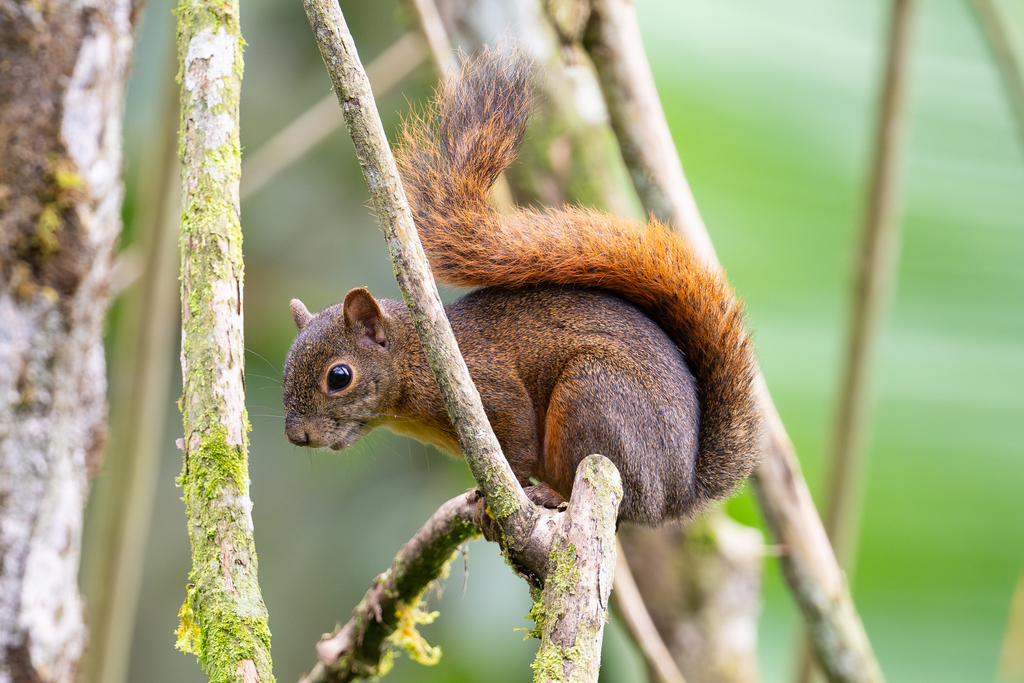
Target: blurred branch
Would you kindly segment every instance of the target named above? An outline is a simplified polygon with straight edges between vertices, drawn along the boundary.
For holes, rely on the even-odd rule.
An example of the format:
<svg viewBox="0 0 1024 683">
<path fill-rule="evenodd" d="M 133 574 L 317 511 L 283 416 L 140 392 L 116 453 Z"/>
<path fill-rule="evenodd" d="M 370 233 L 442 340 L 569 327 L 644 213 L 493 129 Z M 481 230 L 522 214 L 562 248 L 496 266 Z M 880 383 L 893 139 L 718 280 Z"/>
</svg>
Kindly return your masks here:
<svg viewBox="0 0 1024 683">
<path fill-rule="evenodd" d="M 446 29 L 434 0 L 410 0 L 415 8 L 420 21 L 421 28 L 438 72 L 442 79 L 448 77 L 459 64 L 452 46 Z"/>
<path fill-rule="evenodd" d="M 895 0 L 893 3 L 883 85 L 876 128 L 873 164 L 860 252 L 843 378 L 838 396 L 836 425 L 829 464 L 829 479 L 825 494 L 825 526 L 840 565 L 851 576 L 855 561 L 863 495 L 863 484 L 870 430 L 873 373 L 885 317 L 894 294 L 899 252 L 901 179 L 908 131 L 907 103 L 910 76 L 911 36 L 916 0 Z M 811 678 L 810 650 L 803 646 L 798 665 L 797 681 L 805 683 Z"/>
<path fill-rule="evenodd" d="M 712 262 L 717 262 L 715 251 L 686 178 L 660 102 L 643 44 L 633 5 L 623 0 L 594 0 L 591 4 L 593 15 L 582 42 L 595 65 L 621 152 L 643 206 L 651 214 L 683 234 L 699 253 Z"/>
<path fill-rule="evenodd" d="M 185 454 L 180 482 L 186 506 L 193 561 L 187 595 L 179 614 L 178 648 L 196 654 L 212 681 L 272 682 L 270 639 L 266 609 L 259 590 L 247 460 L 249 422 L 245 411 L 242 285 L 243 265 L 238 186 L 240 170 L 238 109 L 242 69 L 242 41 L 237 0 L 215 5 L 204 0 L 181 0 L 177 10 L 181 97 L 180 155 L 182 160 L 181 255 L 182 351 L 183 396 L 180 402 L 185 436 L 178 442 Z"/>
<path fill-rule="evenodd" d="M 135 203 L 141 207 L 138 230 L 146 236 L 145 252 L 140 291 L 127 298 L 128 311 L 120 317 L 115 337 L 119 357 L 128 361 L 112 368 L 112 442 L 104 464 L 104 476 L 97 479 L 94 489 L 98 533 L 87 554 L 87 564 L 90 638 L 81 675 L 83 683 L 122 683 L 126 680 L 142 578 L 146 541 L 148 537 L 165 430 L 167 394 L 179 308 L 176 301 L 177 229 L 180 216 L 180 164 L 176 155 L 177 137 L 173 117 L 178 98 L 177 85 L 169 72 L 159 138 L 148 154 L 147 176 L 142 179 Z"/>
<path fill-rule="evenodd" d="M 997 679 L 1001 683 L 1019 683 L 1024 682 L 1024 569 L 1017 579 L 1015 590 L 1012 595 L 1007 625 L 1002 645 L 998 668 Z"/>
<path fill-rule="evenodd" d="M 276 177 L 280 172 L 305 155 L 343 123 L 343 116 L 337 105 L 337 95 L 330 93 L 320 100 L 251 154 L 246 157 L 242 167 L 241 198 L 246 199 Z M 367 73 L 376 96 L 381 97 L 424 61 L 427 54 L 423 39 L 417 31 L 409 31 L 382 52 L 367 68 Z"/>
<path fill-rule="evenodd" d="M 628 630 L 651 668 L 656 674 L 660 683 L 686 683 L 684 678 L 661 637 L 645 605 L 630 568 L 620 540 L 617 546 L 619 558 L 616 569 L 612 598 Z"/>
<path fill-rule="evenodd" d="M 639 591 L 654 624 L 686 679 L 703 683 L 759 683 L 761 679 L 758 663 L 758 618 L 760 613 L 761 579 L 765 549 L 762 532 L 732 520 L 720 506 L 685 525 L 666 525 L 660 528 L 628 527 L 620 529 L 619 536 L 628 558 L 636 558 L 633 570 Z"/>
<path fill-rule="evenodd" d="M 431 583 L 439 578 L 461 544 L 481 533 L 483 507 L 475 490 L 455 498 L 442 505 L 399 552 L 388 570 L 377 577 L 373 586 L 354 610 L 350 621 L 317 644 L 318 662 L 311 673 L 302 679 L 301 683 L 319 683 L 338 682 L 380 675 L 391 644 L 388 638 L 398 630 L 399 613 L 417 607 Z"/>
<path fill-rule="evenodd" d="M 972 0 L 972 4 L 984 33 L 991 48 L 1005 87 L 1017 125 L 1021 143 L 1024 147 L 1024 67 L 1019 40 L 1015 43 L 1009 23 L 1004 14 L 999 10 L 997 0 Z"/>
<path fill-rule="evenodd" d="M 883 88 L 876 131 L 874 158 L 853 303 L 844 376 L 839 395 L 837 425 L 833 443 L 829 484 L 825 497 L 826 504 L 825 525 L 840 564 L 849 574 L 853 563 L 859 523 L 871 402 L 871 378 L 885 316 L 891 301 L 897 274 L 900 236 L 899 209 L 908 124 L 907 117 L 911 33 L 916 0 L 895 0 L 892 7 L 891 25 Z"/>
<path fill-rule="evenodd" d="M 771 399 L 762 375 L 756 381 L 765 412 L 767 431 L 766 457 L 752 478 L 768 525 L 787 553 L 781 557 L 783 571 L 808 624 L 815 647 L 832 681 L 880 681 L 884 680 L 804 480 L 794 450 Z M 654 87 L 643 88 L 634 85 L 653 82 L 645 55 L 635 47 L 641 41 L 634 9 L 622 0 L 594 0 L 592 17 L 584 41 L 598 68 L 616 131 L 668 129 Z M 645 143 L 642 154 L 624 155 L 635 179 L 651 178 L 653 183 L 686 182 L 680 168 L 678 176 L 660 171 L 677 165 L 658 156 L 676 156 L 670 137 L 668 144 Z M 717 262 L 702 222 L 687 199 L 686 206 L 678 206 L 673 214 L 688 222 L 676 227 L 692 238 L 695 248 L 711 262 Z M 661 189 L 661 194 L 668 198 L 692 196 L 688 191 Z M 636 145 L 632 136 L 623 140 L 623 147 Z M 622 101 L 640 101 L 630 108 L 616 103 Z M 614 122 L 629 112 L 633 120 Z M 656 205 L 645 206 L 654 213 L 661 209 Z M 653 197 L 638 186 L 641 196 Z"/>
</svg>

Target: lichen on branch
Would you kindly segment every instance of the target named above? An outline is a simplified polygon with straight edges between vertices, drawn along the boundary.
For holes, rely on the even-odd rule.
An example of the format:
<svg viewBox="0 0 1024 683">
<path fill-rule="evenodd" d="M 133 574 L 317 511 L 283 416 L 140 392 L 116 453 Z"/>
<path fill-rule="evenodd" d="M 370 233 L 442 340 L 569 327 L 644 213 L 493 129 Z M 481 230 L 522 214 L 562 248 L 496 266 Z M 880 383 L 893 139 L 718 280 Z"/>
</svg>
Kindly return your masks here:
<svg viewBox="0 0 1024 683">
<path fill-rule="evenodd" d="M 240 154 L 238 108 L 242 69 L 242 44 L 237 1 L 209 2 L 182 0 L 177 9 L 181 123 L 179 151 L 182 162 L 181 272 L 183 396 L 181 400 L 185 437 L 178 442 L 185 454 L 180 482 L 188 515 L 194 563 L 177 633 L 179 648 L 197 655 L 212 681 L 244 680 L 272 681 L 268 619 L 258 585 L 250 499 L 247 454 L 249 425 L 244 406 L 242 299 L 243 271 L 239 201 Z"/>
</svg>

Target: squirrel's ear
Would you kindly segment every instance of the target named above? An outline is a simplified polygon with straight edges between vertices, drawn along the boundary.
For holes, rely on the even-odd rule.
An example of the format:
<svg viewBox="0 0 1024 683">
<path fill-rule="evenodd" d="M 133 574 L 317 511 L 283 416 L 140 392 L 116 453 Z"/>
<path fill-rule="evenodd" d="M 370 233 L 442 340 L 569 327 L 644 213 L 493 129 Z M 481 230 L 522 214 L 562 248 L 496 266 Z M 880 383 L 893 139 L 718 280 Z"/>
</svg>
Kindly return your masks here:
<svg viewBox="0 0 1024 683">
<path fill-rule="evenodd" d="M 378 303 L 366 288 L 361 287 L 350 290 L 346 295 L 343 306 L 345 322 L 355 330 L 360 341 L 364 343 L 371 343 L 386 347 L 387 341 L 383 323 L 383 315 Z"/>
<path fill-rule="evenodd" d="M 291 299 L 290 306 L 294 321 L 300 331 L 306 326 L 313 316 L 299 299 Z"/>
</svg>

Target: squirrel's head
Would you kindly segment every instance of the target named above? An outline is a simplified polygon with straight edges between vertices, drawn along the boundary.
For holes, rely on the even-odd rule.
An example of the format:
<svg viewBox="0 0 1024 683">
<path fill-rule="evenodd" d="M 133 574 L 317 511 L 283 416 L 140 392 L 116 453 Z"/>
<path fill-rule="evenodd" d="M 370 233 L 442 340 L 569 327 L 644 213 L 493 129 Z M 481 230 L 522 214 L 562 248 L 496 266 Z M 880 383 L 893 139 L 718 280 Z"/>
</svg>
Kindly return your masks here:
<svg viewBox="0 0 1024 683">
<path fill-rule="evenodd" d="M 291 301 L 292 314 L 299 331 L 286 360 L 283 382 L 286 437 L 295 445 L 341 450 L 350 446 L 387 418 L 381 411 L 395 402 L 394 358 L 390 318 L 365 287 L 349 291 L 343 303 L 333 305 L 313 316 L 297 298 Z"/>
</svg>

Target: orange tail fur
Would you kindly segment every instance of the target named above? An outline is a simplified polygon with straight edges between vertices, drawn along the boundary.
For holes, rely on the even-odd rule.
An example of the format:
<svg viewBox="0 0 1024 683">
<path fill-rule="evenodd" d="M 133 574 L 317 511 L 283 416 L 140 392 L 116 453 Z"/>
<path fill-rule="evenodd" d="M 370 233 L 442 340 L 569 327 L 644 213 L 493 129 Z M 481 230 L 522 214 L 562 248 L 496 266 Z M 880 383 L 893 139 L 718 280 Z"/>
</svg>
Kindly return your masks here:
<svg viewBox="0 0 1024 683">
<path fill-rule="evenodd" d="M 702 411 L 698 447 L 697 486 L 711 500 L 727 494 L 755 467 L 760 416 L 752 390 L 756 367 L 751 339 L 745 331 L 743 308 L 720 272 L 695 256 L 688 243 L 656 221 L 646 226 L 634 220 L 576 208 L 538 212 L 522 208 L 509 215 L 499 215 L 490 204 L 489 189 L 499 174 L 515 160 L 532 105 L 530 65 L 519 56 L 487 52 L 475 58 L 456 79 L 441 86 L 432 108 L 407 122 L 397 157 L 420 237 L 437 279 L 454 285 L 511 287 L 540 284 L 557 284 L 590 287 L 612 292 L 636 304 L 661 326 L 686 357 L 696 381 Z"/>
</svg>

